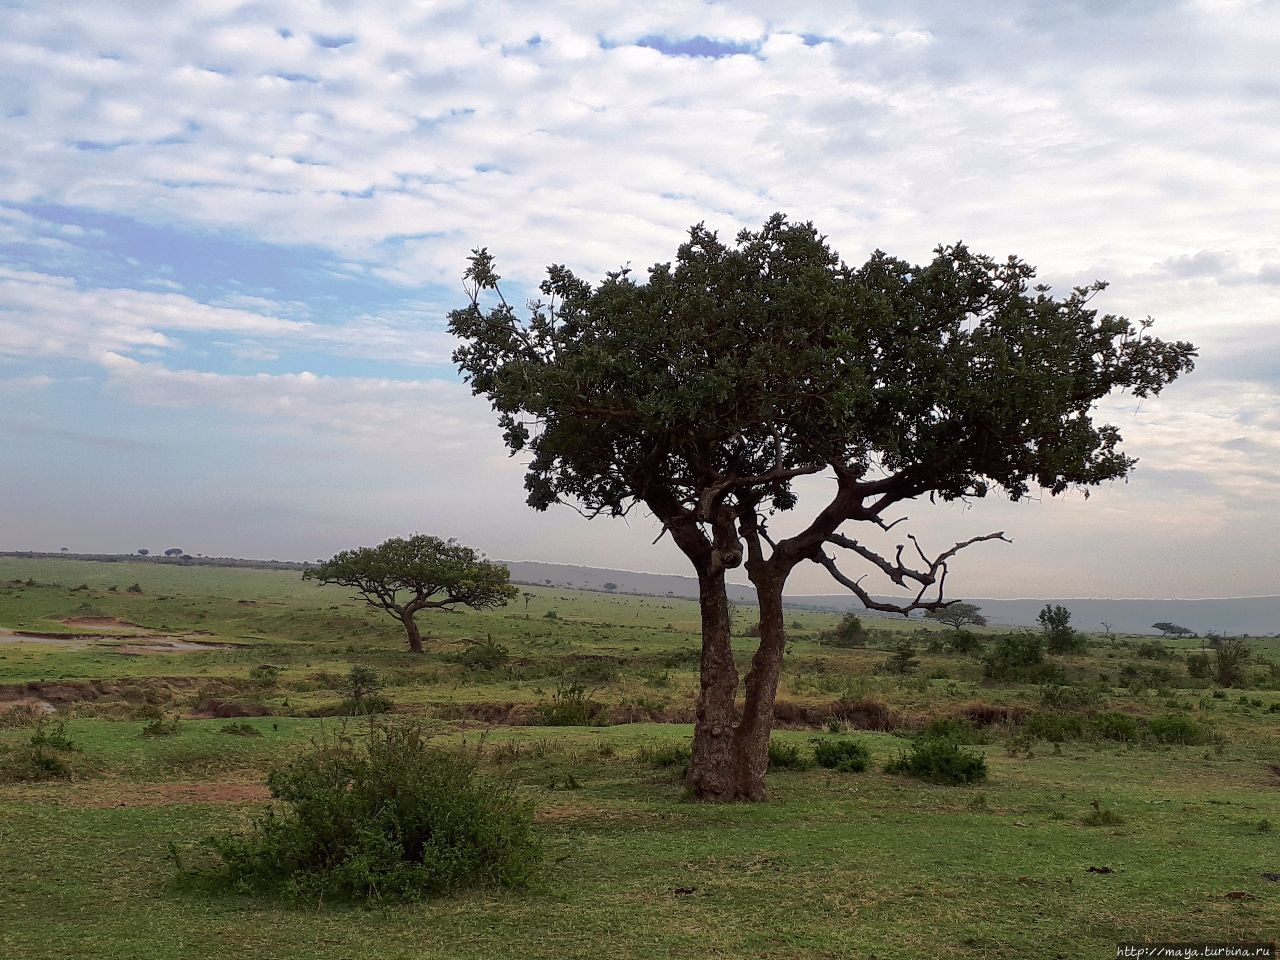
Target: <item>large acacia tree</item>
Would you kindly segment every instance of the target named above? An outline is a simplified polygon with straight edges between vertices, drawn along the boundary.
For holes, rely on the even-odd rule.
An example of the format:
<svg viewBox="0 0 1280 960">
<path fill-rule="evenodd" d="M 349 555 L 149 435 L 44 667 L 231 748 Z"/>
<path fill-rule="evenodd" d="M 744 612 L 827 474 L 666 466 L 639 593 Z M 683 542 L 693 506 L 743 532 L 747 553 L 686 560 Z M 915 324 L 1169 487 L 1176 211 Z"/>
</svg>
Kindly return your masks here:
<svg viewBox="0 0 1280 960">
<path fill-rule="evenodd" d="M 782 596 L 789 573 L 802 563 L 819 563 L 869 608 L 900 613 L 941 608 L 948 562 L 967 544 L 1004 537 L 992 532 L 928 557 L 915 541 L 883 556 L 854 531 L 864 524 L 888 529 L 893 507 L 914 498 L 980 498 L 995 490 L 1016 500 L 1037 486 L 1055 494 L 1125 476 L 1136 462 L 1121 452 L 1117 428 L 1094 422 L 1094 403 L 1117 388 L 1148 398 L 1193 365 L 1194 347 L 1150 337 L 1147 327 L 1090 307 L 1101 282 L 1056 298 L 1018 258 L 997 261 L 958 245 L 938 248 L 931 263 L 913 265 L 877 252 L 860 268 L 845 265 L 812 226 L 774 215 L 757 231 L 744 231 L 730 244 L 699 224 L 671 262 L 655 264 L 642 280 L 621 269 L 593 286 L 563 266 L 549 267 L 539 298 L 519 311 L 504 298 L 491 254 L 476 249 L 464 276 L 470 303 L 450 314 L 450 329 L 462 342 L 454 357 L 475 392 L 491 399 L 511 452 L 530 456 L 525 482 L 530 505 L 539 510 L 564 501 L 589 515 L 621 516 L 641 504 L 658 519 L 698 574 L 702 621 L 701 685 L 688 785 L 700 798 L 762 799 L 775 694 L 785 643 Z M 759 599 L 759 643 L 743 682 L 734 663 L 724 574 L 743 565 Z M 768 525 L 774 514 L 797 507 L 794 480 L 819 473 L 831 478 L 830 494 L 792 536 L 772 537 Z M 878 600 L 840 563 L 837 550 L 913 592 L 901 603 Z"/>
<path fill-rule="evenodd" d="M 505 566 L 485 560 L 481 554 L 455 540 L 417 534 L 409 538 L 392 538 L 376 546 L 343 551 L 328 560 L 304 570 L 303 579 L 351 587 L 368 605 L 384 610 L 400 621 L 406 632 L 409 648 L 414 654 L 423 652 L 422 638 L 415 617 L 422 609 L 452 609 L 456 604 L 481 609 L 505 605 L 519 593 L 509 582 L 509 571 Z"/>
</svg>

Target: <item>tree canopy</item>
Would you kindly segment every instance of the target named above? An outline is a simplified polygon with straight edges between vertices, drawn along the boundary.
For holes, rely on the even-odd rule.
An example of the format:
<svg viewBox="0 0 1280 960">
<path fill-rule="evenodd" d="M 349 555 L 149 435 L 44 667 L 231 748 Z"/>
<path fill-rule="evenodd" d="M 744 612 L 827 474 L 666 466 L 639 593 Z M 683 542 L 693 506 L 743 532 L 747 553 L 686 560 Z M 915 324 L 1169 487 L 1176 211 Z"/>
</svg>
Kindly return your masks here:
<svg viewBox="0 0 1280 960">
<path fill-rule="evenodd" d="M 475 392 L 491 399 L 511 452 L 530 456 L 525 482 L 531 507 L 570 503 L 588 515 L 622 516 L 641 503 L 654 514 L 698 572 L 703 614 L 703 685 L 690 785 L 703 796 L 757 796 L 782 647 L 781 589 L 792 568 L 805 561 L 821 564 L 869 608 L 901 613 L 941 608 L 948 562 L 967 545 L 1004 536 L 986 533 L 929 557 L 913 536 L 888 557 L 840 529 L 848 522 L 891 528 L 888 511 L 919 496 L 952 501 L 1000 491 L 1016 501 L 1036 486 L 1055 494 L 1128 475 L 1135 461 L 1120 450 L 1118 428 L 1095 420 L 1094 404 L 1115 389 L 1148 398 L 1193 366 L 1193 345 L 1153 338 L 1148 319 L 1135 324 L 1091 306 L 1106 284 L 1088 284 L 1056 298 L 1017 257 L 997 261 L 958 244 L 938 247 L 931 262 L 918 266 L 877 251 L 859 268 L 845 264 L 812 225 L 774 215 L 757 231 L 743 231 L 729 244 L 701 224 L 691 229 L 674 262 L 656 263 L 642 280 L 621 268 L 594 285 L 554 264 L 524 313 L 507 301 L 491 254 L 474 250 L 464 277 L 471 302 L 450 314 L 450 330 L 462 341 L 454 357 Z M 761 644 L 738 708 L 723 572 L 744 565 L 761 599 Z M 823 472 L 834 480 L 832 493 L 793 536 L 774 539 L 767 526 L 773 514 L 797 507 L 794 480 Z M 878 600 L 827 551 L 842 550 L 913 594 L 902 602 Z M 746 765 L 744 793 L 705 774 L 716 763 Z M 710 745 L 713 730 L 737 746 Z"/>
<path fill-rule="evenodd" d="M 392 538 L 376 546 L 342 551 L 329 560 L 304 570 L 303 579 L 353 588 L 367 604 L 390 612 L 405 627 L 411 651 L 422 652 L 421 635 L 414 618 L 420 610 L 464 605 L 478 610 L 504 605 L 519 594 L 509 583 L 509 571 L 505 566 L 485 560 L 481 554 L 453 539 L 444 540 L 433 536 L 416 535 L 409 538 Z"/>
<path fill-rule="evenodd" d="M 988 623 L 986 617 L 980 613 L 981 608 L 974 604 L 961 601 L 956 601 L 938 609 L 926 611 L 925 618 L 949 625 L 958 630 L 968 625 L 979 626 L 984 626 Z"/>
<path fill-rule="evenodd" d="M 1189 628 L 1170 622 L 1158 622 L 1152 625 L 1153 629 L 1161 630 L 1163 636 L 1185 636 L 1194 633 Z"/>
</svg>

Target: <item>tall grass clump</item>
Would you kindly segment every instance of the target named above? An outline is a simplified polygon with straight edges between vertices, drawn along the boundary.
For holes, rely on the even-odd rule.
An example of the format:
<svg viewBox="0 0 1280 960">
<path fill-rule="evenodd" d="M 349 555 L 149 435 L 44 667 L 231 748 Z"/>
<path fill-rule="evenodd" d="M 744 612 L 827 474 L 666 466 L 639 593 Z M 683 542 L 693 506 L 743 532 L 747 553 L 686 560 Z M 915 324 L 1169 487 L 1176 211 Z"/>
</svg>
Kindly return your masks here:
<svg viewBox="0 0 1280 960">
<path fill-rule="evenodd" d="M 418 726 L 381 726 L 371 722 L 367 735 L 332 737 L 270 774 L 267 782 L 274 802 L 246 834 L 210 837 L 202 842 L 218 859 L 214 867 L 186 871 L 190 876 L 220 883 L 239 891 L 277 893 L 292 899 L 327 899 L 412 901 L 477 886 L 525 887 L 536 877 L 541 861 L 540 843 L 533 830 L 531 807 L 508 786 L 478 775 L 474 757 L 432 747 Z"/>
<path fill-rule="evenodd" d="M 871 757 L 868 747 L 860 741 L 847 739 L 827 738 L 819 738 L 814 741 L 814 758 L 820 767 L 844 773 L 853 773 L 865 771 L 870 764 Z"/>
<path fill-rule="evenodd" d="M 952 739 L 943 737 L 919 738 L 914 742 L 909 752 L 902 752 L 885 766 L 885 773 L 907 775 L 936 784 L 968 784 L 983 781 L 987 776 L 987 766 L 985 758 L 981 753 L 967 749 Z"/>
</svg>

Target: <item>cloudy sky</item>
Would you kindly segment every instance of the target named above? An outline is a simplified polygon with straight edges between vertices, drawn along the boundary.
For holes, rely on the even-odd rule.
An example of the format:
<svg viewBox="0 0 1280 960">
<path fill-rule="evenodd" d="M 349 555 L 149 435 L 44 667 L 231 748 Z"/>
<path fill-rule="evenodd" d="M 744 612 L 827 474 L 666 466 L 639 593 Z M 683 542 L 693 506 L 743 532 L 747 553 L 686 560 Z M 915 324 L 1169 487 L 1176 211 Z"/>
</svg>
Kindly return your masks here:
<svg viewBox="0 0 1280 960">
<path fill-rule="evenodd" d="M 850 263 L 878 249 L 919 261 L 938 243 L 962 240 L 990 255 L 1019 254 L 1059 289 L 1097 278 L 1113 283 L 1099 304 L 1202 347 L 1198 371 L 1143 406 L 1121 396 L 1104 407 L 1142 463 L 1130 481 L 1083 496 L 905 511 L 927 547 L 1001 528 L 1016 542 L 976 546 L 952 571 L 960 595 L 1229 596 L 1280 592 L 1280 80 L 1280 4 L 1266 0 L 1032 0 L 982 3 L 804 2 L 499 3 L 188 0 L 7 0 L 0 16 L 0 549 L 159 550 L 302 559 L 413 530 L 458 536 L 495 556 L 685 573 L 683 560 L 645 517 L 587 523 L 566 507 L 538 515 L 524 507 L 520 464 L 507 459 L 486 404 L 471 397 L 451 368 L 444 312 L 462 302 L 459 275 L 470 247 L 489 245 L 512 289 L 530 290 L 546 263 L 566 262 L 585 275 L 670 258 L 688 225 L 701 220 L 729 234 L 778 210 L 815 222 Z M 833 592 L 817 567 L 793 579 L 798 592 Z"/>
</svg>

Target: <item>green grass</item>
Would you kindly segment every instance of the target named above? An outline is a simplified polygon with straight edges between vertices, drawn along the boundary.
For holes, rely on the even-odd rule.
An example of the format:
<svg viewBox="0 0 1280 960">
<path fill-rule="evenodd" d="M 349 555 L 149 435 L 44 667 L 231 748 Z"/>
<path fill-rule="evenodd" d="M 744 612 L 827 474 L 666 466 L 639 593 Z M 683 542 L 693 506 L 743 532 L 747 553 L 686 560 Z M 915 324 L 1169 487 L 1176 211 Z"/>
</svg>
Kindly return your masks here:
<svg viewBox="0 0 1280 960">
<path fill-rule="evenodd" d="M 619 678 L 590 688 L 610 708 L 688 710 L 696 694 L 696 608 L 693 602 L 536 588 L 525 619 L 523 598 L 504 610 L 423 617 L 429 653 L 411 657 L 392 623 L 333 589 L 304 584 L 294 572 L 0 558 L 0 628 L 67 632 L 60 619 L 93 612 L 181 636 L 195 630 L 242 647 L 176 655 L 127 656 L 104 649 L 0 641 L 0 684 L 115 684 L 98 701 L 64 705 L 75 776 L 71 781 L 0 785 L 0 956 L 28 958 L 429 958 L 766 957 L 995 958 L 1111 956 L 1117 941 L 1270 938 L 1280 926 L 1280 885 L 1261 877 L 1280 868 L 1262 821 L 1280 822 L 1280 747 L 1272 688 L 1230 692 L 1224 700 L 1180 673 L 1166 689 L 1134 691 L 1117 684 L 1133 652 L 1101 646 L 1065 665 L 1097 693 L 1080 715 L 1116 711 L 1144 718 L 1182 711 L 1211 727 L 1217 742 L 1204 746 L 1068 738 L 1059 744 L 1028 738 L 1017 724 L 990 728 L 979 746 L 990 768 L 986 783 L 969 787 L 937 786 L 882 773 L 885 762 L 909 745 L 911 733 L 849 732 L 871 750 L 871 768 L 855 777 L 820 768 L 774 771 L 766 805 L 710 806 L 684 800 L 678 765 L 655 766 L 654 747 L 689 742 L 689 724 L 641 722 L 602 727 L 495 726 L 476 719 L 477 711 L 537 706 L 587 657 L 610 658 Z M 354 663 L 375 667 L 398 709 L 388 722 L 420 721 L 439 742 L 477 751 L 487 772 L 513 780 L 536 803 L 549 866 L 541 885 L 526 893 L 474 892 L 443 901 L 370 910 L 331 904 L 304 906 L 180 886 L 167 850 L 214 831 L 243 828 L 264 803 L 264 774 L 325 732 L 360 733 L 362 723 L 302 715 L 341 699 L 341 678 Z M 798 638 L 791 642 L 781 690 L 785 701 L 815 708 L 842 697 L 877 699 L 912 721 L 953 714 L 974 701 L 1032 711 L 1043 708 L 1035 688 L 982 684 L 976 658 L 923 653 L 916 677 L 879 674 L 892 639 L 863 650 L 837 650 Z M 223 733 L 230 720 L 193 718 L 194 703 L 212 693 L 264 703 L 277 715 L 236 720 L 262 733 L 254 738 Z M 512 662 L 496 671 L 466 671 L 449 656 L 487 636 L 509 648 Z M 154 711 L 183 715 L 176 735 L 147 738 L 139 709 L 150 698 Z M 788 612 L 794 635 L 816 637 L 836 616 Z M 820 729 L 783 729 L 774 735 L 809 757 Z M 248 673 L 265 662 L 281 667 L 277 684 L 254 684 Z M 0 747 L 23 744 L 33 728 L 0 726 Z M 1095 802 L 1119 821 L 1087 826 Z M 753 641 L 736 643 L 745 668 Z"/>
</svg>

